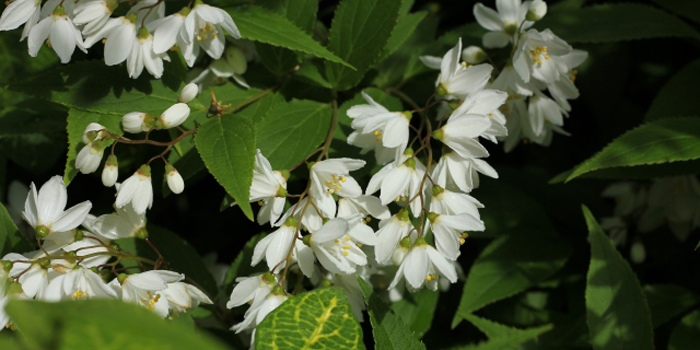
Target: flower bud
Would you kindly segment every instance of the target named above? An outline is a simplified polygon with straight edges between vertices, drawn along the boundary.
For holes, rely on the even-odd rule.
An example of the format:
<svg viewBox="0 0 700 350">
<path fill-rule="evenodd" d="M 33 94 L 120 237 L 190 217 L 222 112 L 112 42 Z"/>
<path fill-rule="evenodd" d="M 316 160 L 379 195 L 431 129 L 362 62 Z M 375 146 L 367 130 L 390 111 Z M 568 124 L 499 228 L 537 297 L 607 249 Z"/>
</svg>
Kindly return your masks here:
<svg viewBox="0 0 700 350">
<path fill-rule="evenodd" d="M 104 186 L 108 187 L 112 187 L 116 183 L 118 176 L 118 165 L 116 156 L 112 154 L 112 155 L 108 156 L 107 160 L 103 169 L 102 176 L 102 181 Z"/>
<path fill-rule="evenodd" d="M 544 17 L 547 12 L 547 4 L 542 0 L 534 0 L 530 2 L 528 11 L 526 14 L 526 20 L 531 21 L 536 21 Z"/>
<path fill-rule="evenodd" d="M 92 173 L 96 171 L 99 166 L 103 156 L 104 149 L 99 149 L 95 147 L 91 144 L 84 146 L 78 154 L 75 161 L 75 167 L 80 170 L 81 173 L 86 174 Z"/>
<path fill-rule="evenodd" d="M 166 176 L 166 180 L 169 187 L 172 192 L 176 194 L 180 194 L 184 189 L 184 181 L 182 177 L 179 173 L 171 164 L 167 164 L 165 168 Z"/>
<path fill-rule="evenodd" d="M 469 64 L 478 64 L 482 62 L 486 59 L 487 55 L 480 47 L 476 46 L 469 46 L 463 50 L 462 55 L 463 59 Z"/>
<path fill-rule="evenodd" d="M 167 109 L 160 117 L 156 123 L 156 127 L 163 129 L 173 128 L 178 126 L 184 122 L 188 117 L 190 113 L 190 108 L 184 103 L 177 103 Z"/>
<path fill-rule="evenodd" d="M 643 244 L 640 240 L 635 240 L 632 244 L 630 248 L 630 257 L 632 262 L 636 264 L 640 264 L 644 262 L 646 258 L 646 253 L 645 248 Z"/>
<path fill-rule="evenodd" d="M 147 131 L 151 128 L 146 126 L 146 122 L 147 114 L 140 112 L 132 112 L 123 116 L 122 120 L 122 124 L 124 131 L 131 133 L 138 133 Z"/>
<path fill-rule="evenodd" d="M 182 89 L 178 99 L 178 102 L 187 104 L 195 98 L 199 92 L 199 89 L 196 83 L 189 83 Z"/>
<path fill-rule="evenodd" d="M 92 122 L 86 128 L 83 134 L 82 138 L 82 142 L 86 144 L 90 143 L 90 142 L 96 140 L 94 139 L 100 138 L 100 136 L 98 132 L 103 129 L 105 129 L 105 127 L 100 124 Z"/>
<path fill-rule="evenodd" d="M 238 47 L 234 46 L 229 46 L 225 51 L 225 58 L 233 70 L 234 74 L 244 74 L 247 69 L 247 61 L 245 55 Z"/>
</svg>

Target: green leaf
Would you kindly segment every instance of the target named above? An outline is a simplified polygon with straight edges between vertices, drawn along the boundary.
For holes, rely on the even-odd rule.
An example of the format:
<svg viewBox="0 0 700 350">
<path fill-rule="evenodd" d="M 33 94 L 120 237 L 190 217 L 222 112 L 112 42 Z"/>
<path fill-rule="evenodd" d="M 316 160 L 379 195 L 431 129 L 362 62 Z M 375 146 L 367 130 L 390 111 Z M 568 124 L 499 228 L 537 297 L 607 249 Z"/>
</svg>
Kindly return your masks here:
<svg viewBox="0 0 700 350">
<path fill-rule="evenodd" d="M 567 179 L 567 182 L 583 174 L 608 168 L 638 166 L 700 159 L 700 118 L 686 117 L 688 118 L 669 118 L 645 124 L 627 132 L 613 141 L 600 152 L 577 167 Z"/>
<path fill-rule="evenodd" d="M 299 294 L 288 300 L 265 317 L 256 329 L 255 346 L 257 350 L 276 349 L 365 349 L 362 340 L 362 330 L 351 310 L 346 294 L 342 289 L 335 287 L 327 287 Z"/>
<path fill-rule="evenodd" d="M 8 303 L 5 310 L 24 337 L 22 338 L 28 347 L 34 349 L 147 349 L 226 349 L 222 344 L 206 335 L 191 328 L 186 327 L 179 323 L 164 321 L 153 312 L 137 305 L 116 300 L 82 300 L 53 303 L 13 300 Z"/>
<path fill-rule="evenodd" d="M 697 23 L 700 23 L 700 2 L 693 0 L 653 0 L 654 3 L 676 14 L 687 18 Z"/>
<path fill-rule="evenodd" d="M 683 313 L 700 303 L 700 297 L 691 291 L 676 285 L 648 285 L 644 287 L 644 291 L 651 313 L 653 327 L 655 328 Z"/>
<path fill-rule="evenodd" d="M 580 175 L 576 178 L 584 179 L 588 178 L 605 179 L 647 180 L 657 178 L 700 173 L 700 159 L 694 160 L 655 164 L 624 167 L 617 167 L 598 170 Z M 571 169 L 557 175 L 548 182 L 551 184 L 564 183 L 569 176 L 573 173 L 575 169 Z"/>
<path fill-rule="evenodd" d="M 392 54 L 405 43 L 407 39 L 411 36 L 421 22 L 426 16 L 428 12 L 422 11 L 420 12 L 405 14 L 399 16 L 396 26 L 387 42 L 386 46 L 380 60 L 384 59 Z"/>
<path fill-rule="evenodd" d="M 32 246 L 17 228 L 4 205 L 0 202 L 0 256 L 3 256 L 8 253 L 13 252 L 22 252 L 32 250 Z"/>
<path fill-rule="evenodd" d="M 407 327 L 402 318 L 392 311 L 376 293 L 375 294 L 371 285 L 370 285 L 360 277 L 356 277 L 362 291 L 370 318 L 376 349 L 395 349 L 399 350 L 422 349 L 426 348 L 424 344 L 418 340 L 411 330 Z"/>
<path fill-rule="evenodd" d="M 544 326 L 515 331 L 507 336 L 495 338 L 489 340 L 478 344 L 455 348 L 462 350 L 494 350 L 521 349 L 520 345 L 532 340 L 549 331 L 555 327 L 552 324 Z"/>
<path fill-rule="evenodd" d="M 274 169 L 288 169 L 302 161 L 326 139 L 330 126 L 332 115 L 332 108 L 328 104 L 307 100 L 293 100 L 289 102 L 280 103 L 271 108 L 267 116 L 256 124 L 259 136 L 257 142 L 257 147 L 268 159 Z"/>
<path fill-rule="evenodd" d="M 392 310 L 402 318 L 402 319 L 416 335 L 420 338 L 430 329 L 433 318 L 439 297 L 439 293 L 425 288 L 414 293 L 408 293 L 404 294 L 404 298 L 391 304 Z"/>
<path fill-rule="evenodd" d="M 698 343 L 700 343 L 700 310 L 697 310 L 684 317 L 678 325 L 674 329 L 669 339 L 668 350 L 677 350 L 692 349 L 697 347 Z"/>
<path fill-rule="evenodd" d="M 243 116 L 233 114 L 215 118 L 200 127 L 195 137 L 195 143 L 198 151 L 208 170 L 224 188 L 228 194 L 232 196 L 249 219 L 253 221 L 253 213 L 249 201 L 249 191 L 252 181 L 256 151 L 255 147 L 256 137 L 256 129 L 254 123 Z"/>
<path fill-rule="evenodd" d="M 649 308 L 642 289 L 634 273 L 627 262 L 614 246 L 610 238 L 604 233 L 587 207 L 583 206 L 583 211 L 589 231 L 589 239 L 591 246 L 591 261 L 587 276 L 586 297 L 587 319 L 593 349 L 654 349 L 653 332 Z"/>
<path fill-rule="evenodd" d="M 323 76 L 318 66 L 317 66 L 311 61 L 306 61 L 301 64 L 299 69 L 296 73 L 296 75 L 307 79 L 318 84 L 319 85 L 326 88 L 332 88 L 332 86 Z"/>
<path fill-rule="evenodd" d="M 314 55 L 314 56 L 352 68 L 350 64 L 313 40 L 310 36 L 283 16 L 260 7 L 256 6 L 248 6 L 239 8 L 231 8 L 227 9 L 240 31 L 243 38 L 258 41 L 264 43 Z"/>
<path fill-rule="evenodd" d="M 685 22 L 674 16 L 650 6 L 638 4 L 622 4 L 606 4 L 580 8 L 570 8 L 557 11 L 552 11 L 540 21 L 536 22 L 536 27 L 542 29 L 549 28 L 558 36 L 570 43 L 593 42 L 614 42 L 630 40 L 669 37 L 682 37 L 700 39 L 700 34 Z"/>
<path fill-rule="evenodd" d="M 378 63 L 384 52 L 389 39 L 397 23 L 401 0 L 343 0 L 337 8 L 330 29 L 328 48 L 341 58 L 352 65 L 356 70 L 337 64 L 326 62 L 326 69 L 327 78 L 337 90 L 347 90 L 358 84 L 368 70 Z"/>
<path fill-rule="evenodd" d="M 697 114 L 697 106 L 694 102 L 696 97 L 696 93 L 700 90 L 700 60 L 695 60 L 676 73 L 662 88 L 656 96 L 645 116 L 645 121 L 651 121 L 663 118 L 689 116 Z"/>
<path fill-rule="evenodd" d="M 255 247 L 260 240 L 265 237 L 265 233 L 259 233 L 252 237 L 238 254 L 233 262 L 227 271 L 223 285 L 224 292 L 226 296 L 230 295 L 237 277 L 246 277 L 256 272 L 264 272 L 264 264 L 258 265 L 258 268 L 249 266 L 251 265 L 253 252 Z"/>
</svg>

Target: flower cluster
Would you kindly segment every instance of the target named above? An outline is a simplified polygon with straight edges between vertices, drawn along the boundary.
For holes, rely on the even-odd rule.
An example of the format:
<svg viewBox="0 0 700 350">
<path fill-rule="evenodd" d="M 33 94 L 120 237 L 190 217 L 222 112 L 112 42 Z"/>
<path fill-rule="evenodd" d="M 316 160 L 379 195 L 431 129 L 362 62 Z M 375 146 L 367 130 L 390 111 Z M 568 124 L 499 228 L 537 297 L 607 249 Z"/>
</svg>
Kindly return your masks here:
<svg viewBox="0 0 700 350">
<path fill-rule="evenodd" d="M 141 305 L 163 317 L 185 311 L 202 303 L 212 303 L 209 297 L 195 286 L 184 282 L 185 275 L 172 271 L 155 269 L 131 274 L 125 273 L 125 268 L 116 268 L 121 260 L 135 260 L 142 264 L 150 263 L 146 259 L 134 256 L 120 249 L 112 240 L 135 236 L 143 238 L 147 237 L 144 213 L 139 214 L 131 204 L 117 210 L 116 214 L 108 214 L 98 217 L 88 214 L 92 206 L 88 200 L 65 210 L 68 197 L 66 188 L 61 176 L 54 176 L 38 190 L 32 182 L 24 205 L 23 218 L 32 228 L 40 245 L 40 250 L 23 253 L 9 253 L 2 257 L 0 269 L 0 279 L 10 282 L 0 284 L 0 306 L 12 299 L 33 299 L 45 301 L 55 301 L 100 298 L 118 299 Z M 10 319 L 0 307 L 0 322 L 10 325 Z"/>
<path fill-rule="evenodd" d="M 616 245 L 621 246 L 627 243 L 630 228 L 635 227 L 641 233 L 648 233 L 666 224 L 679 241 L 685 241 L 694 228 L 700 227 L 700 183 L 695 175 L 682 176 L 654 179 L 651 183 L 633 182 L 620 182 L 612 184 L 603 191 L 602 196 L 614 199 L 616 204 L 612 216 L 602 218 L 600 224 L 602 228 L 608 232 Z M 631 246 L 632 252 L 631 257 L 634 262 L 641 263 L 645 257 L 645 249 L 639 240 L 635 239 Z"/>
<path fill-rule="evenodd" d="M 221 59 L 226 45 L 225 33 L 238 40 L 240 34 L 230 15 L 223 10 L 206 4 L 199 0 L 175 13 L 165 16 L 165 2 L 161 0 L 141 0 L 136 2 L 124 16 L 112 17 L 115 11 L 122 2 L 115 0 L 49 0 L 42 4 L 42 0 L 13 0 L 0 16 L 0 31 L 12 30 L 24 25 L 21 41 L 28 37 L 29 55 L 35 56 L 44 44 L 53 49 L 64 64 L 69 62 L 76 48 L 84 52 L 101 40 L 104 44 L 104 58 L 106 65 L 111 66 L 125 62 L 130 77 L 138 78 L 145 68 L 153 77 L 160 78 L 164 71 L 163 61 L 169 61 L 168 50 L 178 48 L 188 65 L 192 67 L 202 51 L 214 59 Z"/>
</svg>

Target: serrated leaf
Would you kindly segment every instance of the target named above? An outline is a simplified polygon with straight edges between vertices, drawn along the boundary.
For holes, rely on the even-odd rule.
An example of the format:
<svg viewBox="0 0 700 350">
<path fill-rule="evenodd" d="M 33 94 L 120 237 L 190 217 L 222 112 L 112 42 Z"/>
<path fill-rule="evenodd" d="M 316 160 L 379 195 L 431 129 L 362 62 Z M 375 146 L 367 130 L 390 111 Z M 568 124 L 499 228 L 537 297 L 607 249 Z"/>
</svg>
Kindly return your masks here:
<svg viewBox="0 0 700 350">
<path fill-rule="evenodd" d="M 255 346 L 257 350 L 274 349 L 365 349 L 362 340 L 362 330 L 351 310 L 346 294 L 342 289 L 335 287 L 327 287 L 299 294 L 288 300 L 266 316 L 256 329 Z"/>
<path fill-rule="evenodd" d="M 696 174 L 700 172 L 700 159 L 683 161 L 668 163 L 609 168 L 598 170 L 580 175 L 576 178 L 584 179 L 588 178 L 605 179 L 640 180 L 645 180 L 663 177 L 667 177 L 692 174 Z M 563 183 L 573 173 L 575 169 L 571 169 L 557 175 L 549 181 L 550 184 Z"/>
<path fill-rule="evenodd" d="M 22 252 L 31 250 L 33 248 L 27 240 L 17 228 L 4 205 L 0 202 L 0 257 L 10 252 Z"/>
<path fill-rule="evenodd" d="M 425 288 L 414 293 L 408 293 L 404 294 L 404 298 L 391 304 L 392 310 L 401 317 L 404 322 L 408 325 L 409 329 L 415 333 L 418 338 L 422 337 L 431 327 L 435 311 L 438 301 L 440 295 L 438 291 L 432 291 Z"/>
<path fill-rule="evenodd" d="M 116 300 L 95 300 L 82 300 L 53 303 L 13 300 L 9 302 L 5 308 L 13 323 L 23 335 L 23 339 L 28 348 L 37 349 L 126 349 L 146 348 L 151 349 L 227 349 L 221 343 L 192 328 L 185 327 L 177 322 L 167 322 L 153 312 L 137 305 Z"/>
<path fill-rule="evenodd" d="M 457 312 L 452 323 L 453 329 L 466 316 L 487 305 L 519 293 L 546 280 L 564 265 L 570 255 L 571 247 L 557 235 L 547 216 L 538 204 L 515 188 L 501 184 L 495 193 L 481 193 L 485 207 L 482 218 L 491 237 L 498 237 L 484 249 L 471 267 L 466 280 Z"/>
<path fill-rule="evenodd" d="M 323 76 L 319 68 L 311 61 L 306 61 L 301 64 L 299 69 L 296 73 L 296 75 L 307 79 L 318 84 L 319 85 L 326 88 L 332 88 L 332 86 Z"/>
<path fill-rule="evenodd" d="M 686 117 L 688 118 L 669 118 L 645 124 L 627 132 L 613 141 L 600 152 L 578 166 L 568 178 L 567 182 L 581 175 L 586 173 L 608 168 L 638 166 L 700 159 L 700 118 Z"/>
<path fill-rule="evenodd" d="M 661 89 L 654 99 L 645 116 L 645 121 L 651 121 L 663 118 L 689 116 L 697 114 L 697 106 L 694 102 L 696 97 L 696 92 L 700 90 L 700 60 L 695 60 L 676 73 Z"/>
<path fill-rule="evenodd" d="M 399 350 L 426 349 L 425 345 L 420 341 L 416 337 L 400 317 L 390 309 L 378 295 L 374 293 L 372 286 L 370 285 L 360 277 L 356 277 L 362 291 L 370 318 L 376 349 L 395 349 Z"/>
<path fill-rule="evenodd" d="M 428 12 L 422 11 L 413 13 L 399 15 L 396 26 L 387 42 L 386 46 L 380 60 L 384 59 L 392 54 L 405 43 L 407 39 L 411 36 L 421 22 L 426 16 Z"/>
<path fill-rule="evenodd" d="M 347 90 L 358 84 L 369 69 L 379 62 L 389 39 L 397 23 L 401 0 L 342 0 L 336 11 L 330 29 L 328 48 L 338 56 L 353 66 L 357 70 L 352 70 L 345 66 L 328 62 L 326 64 L 326 75 L 329 82 L 338 90 Z"/>
<path fill-rule="evenodd" d="M 262 272 L 264 264 L 258 265 L 259 268 L 252 267 L 250 266 L 254 249 L 258 242 L 265 237 L 265 233 L 259 233 L 251 238 L 245 245 L 241 251 L 240 251 L 227 271 L 223 285 L 223 289 L 226 296 L 230 294 L 233 289 L 235 281 L 237 277 L 246 277 L 256 272 Z"/>
<path fill-rule="evenodd" d="M 583 206 L 583 212 L 589 232 L 589 239 L 591 246 L 591 260 L 587 276 L 586 295 L 587 323 L 589 328 L 591 343 L 594 349 L 654 349 L 653 332 L 649 308 L 640 284 L 630 266 L 614 246 L 610 238 L 604 233 L 587 207 Z"/>
<path fill-rule="evenodd" d="M 200 127 L 195 137 L 195 143 L 198 151 L 207 168 L 228 194 L 232 196 L 249 219 L 253 221 L 253 213 L 249 201 L 249 191 L 252 181 L 256 150 L 255 146 L 256 140 L 256 129 L 254 123 L 243 116 L 233 114 L 215 118 Z"/>
<path fill-rule="evenodd" d="M 668 350 L 682 350 L 695 348 L 700 342 L 700 310 L 697 310 L 687 315 L 686 315 L 674 329 L 671 334 L 668 346 Z"/>
<path fill-rule="evenodd" d="M 650 6 L 639 4 L 622 4 L 607 4 L 585 7 L 580 9 L 572 8 L 553 11 L 536 23 L 536 27 L 542 29 L 549 28 L 557 35 L 569 43 L 592 42 L 610 42 L 667 37 L 682 37 L 700 39 L 700 34 L 685 22 L 674 16 Z"/>
<path fill-rule="evenodd" d="M 331 105 L 308 100 L 293 100 L 285 103 L 280 103 L 271 108 L 267 116 L 256 124 L 259 135 L 257 142 L 257 146 L 270 162 L 274 169 L 288 169 L 304 160 L 306 156 L 319 146 L 326 138 L 330 127 L 332 112 Z"/>
<path fill-rule="evenodd" d="M 648 285 L 644 287 L 644 292 L 651 313 L 652 323 L 654 328 L 659 326 L 679 315 L 700 303 L 700 297 L 691 291 L 682 287 L 674 285 Z"/>
<path fill-rule="evenodd" d="M 260 7 L 252 5 L 243 7 L 233 8 L 226 9 L 232 17 L 239 29 L 243 38 L 253 40 L 272 45 L 310 54 L 347 67 L 352 70 L 352 65 L 322 46 L 302 30 L 283 16 Z"/>
</svg>

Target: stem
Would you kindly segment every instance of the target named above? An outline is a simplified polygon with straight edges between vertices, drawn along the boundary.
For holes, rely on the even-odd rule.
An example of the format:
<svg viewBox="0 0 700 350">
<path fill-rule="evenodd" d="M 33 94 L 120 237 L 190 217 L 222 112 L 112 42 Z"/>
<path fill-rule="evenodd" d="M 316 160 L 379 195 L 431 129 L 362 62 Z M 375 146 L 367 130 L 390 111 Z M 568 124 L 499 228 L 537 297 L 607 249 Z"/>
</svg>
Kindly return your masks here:
<svg viewBox="0 0 700 350">
<path fill-rule="evenodd" d="M 319 162 L 323 157 L 328 158 L 328 151 L 334 135 L 337 123 L 338 108 L 337 101 L 337 93 L 334 89 L 332 93 L 333 94 L 333 98 L 331 102 L 332 109 L 333 109 L 331 125 L 326 139 L 322 147 L 321 153 L 317 159 Z"/>
</svg>

